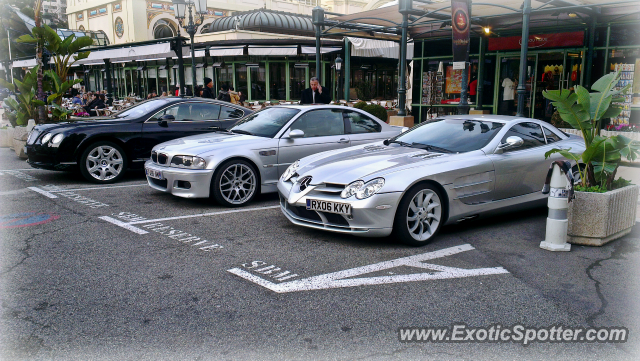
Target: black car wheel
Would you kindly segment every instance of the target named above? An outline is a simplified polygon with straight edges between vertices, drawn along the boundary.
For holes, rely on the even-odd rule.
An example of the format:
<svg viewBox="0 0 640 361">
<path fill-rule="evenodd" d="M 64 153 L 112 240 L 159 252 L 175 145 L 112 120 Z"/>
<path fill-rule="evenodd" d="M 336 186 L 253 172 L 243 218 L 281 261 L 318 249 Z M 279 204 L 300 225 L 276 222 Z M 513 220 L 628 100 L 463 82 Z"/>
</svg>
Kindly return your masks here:
<svg viewBox="0 0 640 361">
<path fill-rule="evenodd" d="M 413 246 L 422 246 L 430 242 L 440 229 L 444 221 L 443 217 L 445 205 L 441 201 L 442 197 L 438 189 L 431 185 L 427 184 L 418 184 L 410 189 L 404 196 L 399 205 L 394 222 L 394 232 L 401 242 Z"/>
<path fill-rule="evenodd" d="M 230 160 L 219 166 L 214 175 L 212 185 L 212 193 L 215 199 L 219 204 L 230 207 L 235 207 L 242 206 L 250 202 L 255 197 L 258 190 L 258 176 L 256 170 L 249 162 L 242 160 Z"/>
<path fill-rule="evenodd" d="M 83 176 L 88 180 L 97 183 L 105 184 L 115 182 L 123 178 L 127 163 L 126 155 L 121 147 L 114 143 L 106 141 L 102 141 L 91 144 L 83 153 L 80 160 L 80 169 Z"/>
</svg>

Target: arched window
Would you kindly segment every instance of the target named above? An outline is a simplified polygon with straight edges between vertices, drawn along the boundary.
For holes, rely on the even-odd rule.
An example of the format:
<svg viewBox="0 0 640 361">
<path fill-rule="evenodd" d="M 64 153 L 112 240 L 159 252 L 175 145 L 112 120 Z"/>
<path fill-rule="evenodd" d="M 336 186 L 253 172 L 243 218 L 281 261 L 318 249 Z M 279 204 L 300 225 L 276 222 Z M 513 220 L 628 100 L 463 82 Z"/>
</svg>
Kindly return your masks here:
<svg viewBox="0 0 640 361">
<path fill-rule="evenodd" d="M 175 25 L 171 22 L 164 20 L 158 20 L 153 29 L 154 39 L 168 38 L 176 36 L 177 32 Z"/>
</svg>

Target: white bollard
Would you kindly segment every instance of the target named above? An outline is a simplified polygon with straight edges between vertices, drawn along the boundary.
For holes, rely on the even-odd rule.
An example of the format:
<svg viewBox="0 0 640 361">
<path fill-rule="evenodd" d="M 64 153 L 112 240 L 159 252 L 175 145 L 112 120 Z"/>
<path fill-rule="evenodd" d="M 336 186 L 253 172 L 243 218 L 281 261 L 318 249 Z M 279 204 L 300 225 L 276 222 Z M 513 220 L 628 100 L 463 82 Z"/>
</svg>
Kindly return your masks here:
<svg viewBox="0 0 640 361">
<path fill-rule="evenodd" d="M 552 251 L 570 251 L 571 246 L 567 241 L 567 237 L 568 221 L 567 217 L 568 207 L 568 192 L 567 188 L 568 182 L 565 175 L 558 165 L 554 165 L 550 183 L 550 188 L 548 200 L 548 205 L 549 211 L 547 220 L 545 240 L 540 243 L 540 248 Z"/>
</svg>

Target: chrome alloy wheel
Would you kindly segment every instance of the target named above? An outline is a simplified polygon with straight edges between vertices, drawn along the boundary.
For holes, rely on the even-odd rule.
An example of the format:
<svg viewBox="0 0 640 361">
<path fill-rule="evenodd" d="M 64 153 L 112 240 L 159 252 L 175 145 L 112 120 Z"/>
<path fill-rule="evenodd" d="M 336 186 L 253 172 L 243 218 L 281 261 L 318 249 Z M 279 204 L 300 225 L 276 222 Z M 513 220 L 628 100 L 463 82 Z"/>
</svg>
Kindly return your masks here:
<svg viewBox="0 0 640 361">
<path fill-rule="evenodd" d="M 122 154 L 115 148 L 107 145 L 100 145 L 90 151 L 87 156 L 85 166 L 90 175 L 97 180 L 106 181 L 116 178 L 121 173 L 124 168 L 124 162 Z"/>
<path fill-rule="evenodd" d="M 429 189 L 423 189 L 414 196 L 409 204 L 406 217 L 406 225 L 411 236 L 418 241 L 424 241 L 430 238 L 438 229 L 442 213 L 442 208 L 440 199 L 437 193 Z"/>
<path fill-rule="evenodd" d="M 219 190 L 224 200 L 232 204 L 243 204 L 251 199 L 256 190 L 257 180 L 255 173 L 250 167 L 244 164 L 239 164 L 235 163 L 228 166 L 222 173 L 219 184 Z"/>
</svg>

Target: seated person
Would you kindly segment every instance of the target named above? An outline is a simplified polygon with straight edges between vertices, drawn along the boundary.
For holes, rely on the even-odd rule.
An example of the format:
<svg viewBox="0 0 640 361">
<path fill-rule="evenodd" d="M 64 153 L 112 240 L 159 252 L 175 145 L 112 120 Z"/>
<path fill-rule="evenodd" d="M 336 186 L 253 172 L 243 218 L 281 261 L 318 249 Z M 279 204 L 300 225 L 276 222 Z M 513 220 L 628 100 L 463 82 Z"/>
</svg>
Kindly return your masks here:
<svg viewBox="0 0 640 361">
<path fill-rule="evenodd" d="M 94 101 L 93 101 L 87 106 L 85 106 L 85 110 L 92 116 L 97 115 L 96 109 L 102 109 L 106 108 L 105 99 L 105 95 L 103 94 L 99 94 Z"/>
</svg>

